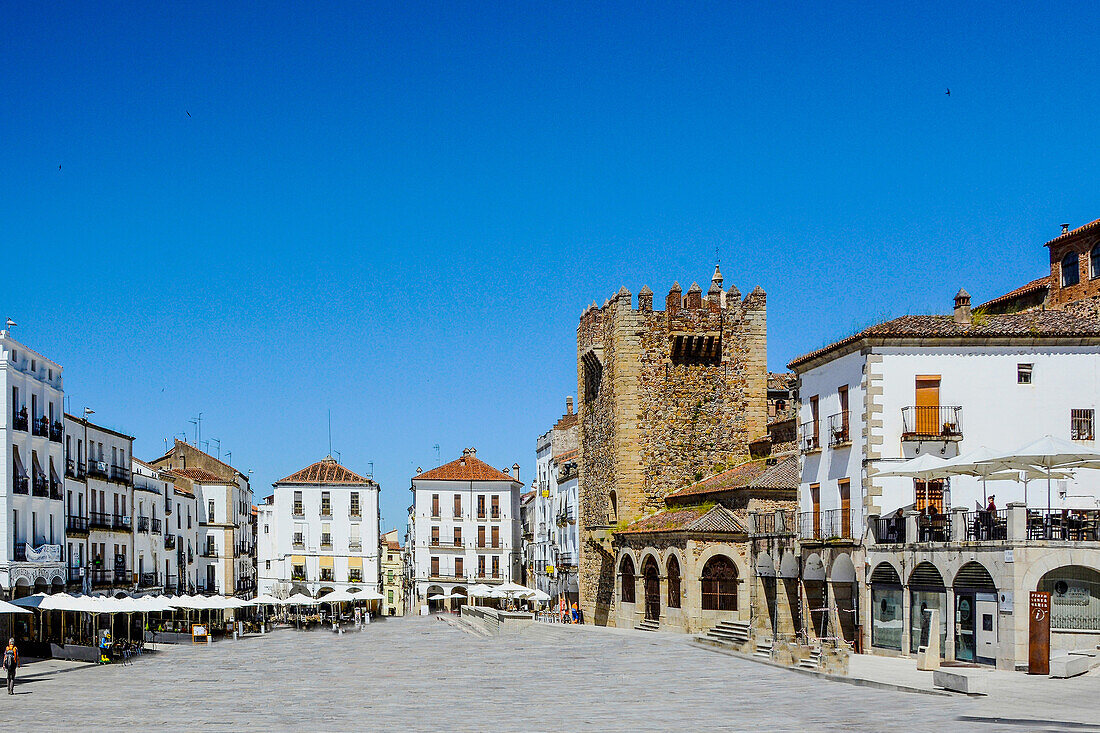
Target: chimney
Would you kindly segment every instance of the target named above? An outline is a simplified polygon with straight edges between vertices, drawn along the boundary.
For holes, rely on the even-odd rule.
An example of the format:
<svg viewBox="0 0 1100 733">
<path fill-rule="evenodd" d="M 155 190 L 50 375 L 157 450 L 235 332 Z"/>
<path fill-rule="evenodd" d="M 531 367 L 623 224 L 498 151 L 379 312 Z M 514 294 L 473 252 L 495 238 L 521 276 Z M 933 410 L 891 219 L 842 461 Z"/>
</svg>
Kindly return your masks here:
<svg viewBox="0 0 1100 733">
<path fill-rule="evenodd" d="M 1061 234 L 1064 235 L 1068 233 L 1069 229 L 1069 224 L 1067 223 L 1062 223 L 1061 226 Z"/>
<path fill-rule="evenodd" d="M 418 466 L 416 470 L 416 475 L 418 476 L 423 472 L 422 468 Z"/>
<path fill-rule="evenodd" d="M 520 482 L 520 467 L 518 463 L 514 463 L 512 467 L 512 475 L 515 481 Z"/>
<path fill-rule="evenodd" d="M 566 415 L 573 415 L 573 396 L 567 396 L 566 401 Z"/>
<path fill-rule="evenodd" d="M 476 457 L 476 448 L 472 447 L 470 448 L 469 449 L 469 455 L 472 457 Z"/>
<path fill-rule="evenodd" d="M 970 296 L 964 289 L 960 289 L 954 299 L 954 320 L 955 324 L 964 328 L 969 328 L 971 324 L 971 319 Z"/>
</svg>

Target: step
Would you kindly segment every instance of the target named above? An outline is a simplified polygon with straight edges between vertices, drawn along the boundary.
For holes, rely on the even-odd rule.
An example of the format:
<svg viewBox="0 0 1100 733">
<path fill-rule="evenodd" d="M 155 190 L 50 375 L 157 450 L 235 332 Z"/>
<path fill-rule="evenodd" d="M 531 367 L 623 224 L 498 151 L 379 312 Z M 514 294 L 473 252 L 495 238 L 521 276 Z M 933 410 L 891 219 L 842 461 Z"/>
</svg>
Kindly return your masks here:
<svg viewBox="0 0 1100 733">
<path fill-rule="evenodd" d="M 659 630 L 659 622 L 646 619 L 635 626 L 635 630 L 650 631 L 655 632 Z"/>
</svg>

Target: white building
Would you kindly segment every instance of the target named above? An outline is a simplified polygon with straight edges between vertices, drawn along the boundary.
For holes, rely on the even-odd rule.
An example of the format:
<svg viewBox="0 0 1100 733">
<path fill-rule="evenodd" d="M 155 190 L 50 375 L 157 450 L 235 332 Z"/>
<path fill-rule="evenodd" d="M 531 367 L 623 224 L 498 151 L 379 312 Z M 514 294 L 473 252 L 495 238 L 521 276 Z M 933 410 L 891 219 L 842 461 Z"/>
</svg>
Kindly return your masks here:
<svg viewBox="0 0 1100 733">
<path fill-rule="evenodd" d="M 166 513 L 173 505 L 174 483 L 169 475 L 137 459 L 132 459 L 134 551 L 134 569 L 138 590 L 144 592 L 169 590 L 175 593 L 178 585 L 179 567 L 173 541 L 169 541 L 173 548 L 166 548 Z"/>
<path fill-rule="evenodd" d="M 4 404 L 3 439 L 0 451 L 3 467 L 0 483 L 0 506 L 4 519 L 0 524 L 0 586 L 11 596 L 26 595 L 37 590 L 62 590 L 66 581 L 63 552 L 65 516 L 63 485 L 63 384 L 61 366 L 13 340 L 9 331 L 0 331 L 0 365 L 2 369 Z"/>
<path fill-rule="evenodd" d="M 357 475 L 329 456 L 275 483 L 271 502 L 260 506 L 258 556 L 262 592 L 278 594 L 300 592 L 316 596 L 338 589 L 366 589 L 381 593 L 379 578 L 379 485 L 371 479 Z"/>
<path fill-rule="evenodd" d="M 170 452 L 148 463 L 153 467 L 164 471 L 177 487 L 176 494 L 185 499 L 188 493 L 194 496 L 196 513 L 194 524 L 196 532 L 194 554 L 188 548 L 188 559 L 189 583 L 193 577 L 197 593 L 252 597 L 256 588 L 256 572 L 252 551 L 252 491 L 246 474 L 184 441 L 176 440 Z M 189 506 L 180 508 L 187 512 L 191 510 Z"/>
<path fill-rule="evenodd" d="M 578 557 L 578 482 L 577 461 L 579 445 L 579 434 L 572 398 L 566 399 L 566 412 L 551 429 L 539 437 L 537 444 L 535 493 L 532 503 L 531 529 L 532 533 L 528 559 L 537 587 L 557 599 L 564 596 L 568 604 L 579 600 L 579 588 L 577 571 Z"/>
<path fill-rule="evenodd" d="M 811 607 L 840 608 L 836 624 L 848 640 L 859 625 L 865 630 L 864 647 L 880 653 L 911 653 L 919 641 L 920 607 L 939 608 L 945 657 L 1009 667 L 1027 662 L 1027 593 L 1065 583 L 1086 601 L 1075 628 L 1059 628 L 1052 638 L 1054 647 L 1100 641 L 1100 547 L 1095 536 L 1040 537 L 1044 526 L 1065 521 L 1065 510 L 1100 509 L 1100 483 L 1092 470 L 1055 483 L 1050 515 L 1045 481 L 1002 481 L 989 484 L 988 493 L 996 496 L 997 515 L 979 512 L 989 499 L 978 478 L 963 477 L 928 483 L 877 475 L 901 461 L 926 453 L 947 459 L 983 446 L 998 452 L 1009 451 L 1049 434 L 1096 449 L 1095 420 L 1100 384 L 1100 323 L 1057 311 L 1033 311 L 1003 315 L 972 315 L 966 293 L 960 291 L 953 316 L 905 316 L 875 326 L 790 362 L 799 377 L 802 466 L 800 497 L 803 578 Z M 860 608 L 853 608 L 852 588 L 859 581 Z"/>
<path fill-rule="evenodd" d="M 470 585 L 478 583 L 494 584 L 509 581 L 522 582 L 521 525 L 519 513 L 521 485 L 518 464 L 513 465 L 511 474 L 494 468 L 477 458 L 475 449 L 466 449 L 459 459 L 426 472 L 419 472 L 412 480 L 413 503 L 407 547 L 411 553 L 412 598 L 407 599 L 406 606 L 419 612 L 441 609 L 441 602 L 427 600 L 427 596 L 467 590 Z"/>
</svg>

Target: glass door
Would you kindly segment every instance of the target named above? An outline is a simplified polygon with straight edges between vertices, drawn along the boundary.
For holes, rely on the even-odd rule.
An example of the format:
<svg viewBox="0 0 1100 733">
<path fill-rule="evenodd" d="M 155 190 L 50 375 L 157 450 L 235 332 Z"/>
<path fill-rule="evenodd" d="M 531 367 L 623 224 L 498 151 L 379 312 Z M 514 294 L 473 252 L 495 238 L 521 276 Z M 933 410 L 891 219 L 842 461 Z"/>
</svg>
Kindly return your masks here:
<svg viewBox="0 0 1100 733">
<path fill-rule="evenodd" d="M 956 592 L 956 660 L 970 662 L 975 661 L 975 598 L 973 593 Z"/>
</svg>

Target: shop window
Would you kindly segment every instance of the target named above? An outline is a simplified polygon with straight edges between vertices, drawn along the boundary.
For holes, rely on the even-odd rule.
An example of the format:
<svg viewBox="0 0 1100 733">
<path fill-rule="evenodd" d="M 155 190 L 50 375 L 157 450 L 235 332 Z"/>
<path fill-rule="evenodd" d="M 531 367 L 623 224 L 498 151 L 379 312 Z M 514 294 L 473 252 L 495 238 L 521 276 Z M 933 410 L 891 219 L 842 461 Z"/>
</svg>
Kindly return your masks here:
<svg viewBox="0 0 1100 733">
<path fill-rule="evenodd" d="M 1040 579 L 1036 590 L 1051 593 L 1051 630 L 1100 632 L 1100 571 L 1081 566 L 1066 566 L 1049 572 Z"/>
</svg>

